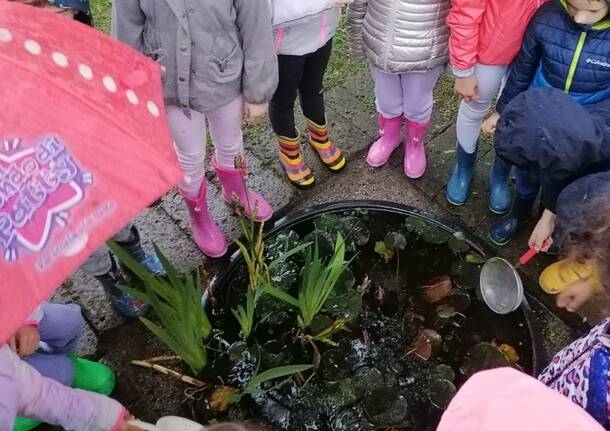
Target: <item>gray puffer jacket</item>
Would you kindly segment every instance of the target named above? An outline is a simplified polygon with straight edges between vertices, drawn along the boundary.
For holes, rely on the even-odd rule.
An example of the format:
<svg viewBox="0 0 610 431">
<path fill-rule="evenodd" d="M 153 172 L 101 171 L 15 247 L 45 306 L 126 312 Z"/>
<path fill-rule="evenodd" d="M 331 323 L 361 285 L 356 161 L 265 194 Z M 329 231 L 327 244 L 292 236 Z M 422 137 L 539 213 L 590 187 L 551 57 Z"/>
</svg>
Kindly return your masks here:
<svg viewBox="0 0 610 431">
<path fill-rule="evenodd" d="M 187 114 L 190 109 L 205 113 L 226 105 L 242 93 L 247 103 L 262 104 L 270 100 L 276 88 L 278 80 L 277 60 L 274 49 L 270 0 L 113 0 L 113 35 L 148 56 L 152 57 L 165 68 L 164 85 L 165 104 L 181 106 Z"/>
<path fill-rule="evenodd" d="M 446 19 L 451 7 L 451 0 L 355 0 L 348 8 L 348 34 L 351 55 L 357 58 L 367 57 L 372 64 L 386 73 L 399 73 L 429 70 L 446 64 L 448 60 L 448 48 L 449 30 L 446 24 Z"/>
</svg>

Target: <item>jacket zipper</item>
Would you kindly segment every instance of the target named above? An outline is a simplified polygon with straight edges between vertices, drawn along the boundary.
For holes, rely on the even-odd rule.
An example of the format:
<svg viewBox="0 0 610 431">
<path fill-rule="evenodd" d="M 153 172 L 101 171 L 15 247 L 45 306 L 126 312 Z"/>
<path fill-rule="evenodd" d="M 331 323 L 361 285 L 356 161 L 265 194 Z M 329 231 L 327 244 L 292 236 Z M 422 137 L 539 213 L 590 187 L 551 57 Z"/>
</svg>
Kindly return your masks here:
<svg viewBox="0 0 610 431">
<path fill-rule="evenodd" d="M 577 44 L 576 49 L 571 62 L 568 74 L 565 85 L 564 92 L 569 93 L 571 87 L 573 82 L 574 77 L 577 67 L 584 45 L 588 33 L 584 30 L 581 34 Z"/>
<path fill-rule="evenodd" d="M 389 54 L 392 49 L 394 36 L 395 32 L 395 25 L 397 10 L 396 2 L 400 0 L 394 0 L 392 3 L 392 9 L 390 17 L 388 21 L 390 30 L 386 43 L 384 55 L 383 60 L 383 72 L 387 71 L 387 66 Z"/>
</svg>

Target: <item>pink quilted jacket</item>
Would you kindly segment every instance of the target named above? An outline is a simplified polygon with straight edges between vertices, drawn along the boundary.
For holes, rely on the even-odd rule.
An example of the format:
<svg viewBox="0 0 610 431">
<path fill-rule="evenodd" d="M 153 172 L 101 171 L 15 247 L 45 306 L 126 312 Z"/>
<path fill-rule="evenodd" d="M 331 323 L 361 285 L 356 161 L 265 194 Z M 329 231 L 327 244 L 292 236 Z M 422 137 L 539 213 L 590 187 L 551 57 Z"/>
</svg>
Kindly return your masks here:
<svg viewBox="0 0 610 431">
<path fill-rule="evenodd" d="M 512 63 L 519 51 L 524 33 L 531 18 L 535 11 L 548 0 L 452 0 L 452 7 L 447 19 L 447 23 L 451 31 L 449 42 L 450 61 L 456 76 L 468 76 L 472 74 L 472 68 L 475 64 L 504 65 Z"/>
</svg>

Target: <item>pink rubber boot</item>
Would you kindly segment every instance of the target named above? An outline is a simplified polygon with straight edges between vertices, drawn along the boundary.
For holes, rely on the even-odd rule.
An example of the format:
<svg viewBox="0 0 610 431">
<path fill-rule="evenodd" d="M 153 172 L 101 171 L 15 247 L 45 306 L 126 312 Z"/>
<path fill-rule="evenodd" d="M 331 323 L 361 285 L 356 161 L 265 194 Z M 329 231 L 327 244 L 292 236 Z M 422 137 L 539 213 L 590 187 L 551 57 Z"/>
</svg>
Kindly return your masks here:
<svg viewBox="0 0 610 431">
<path fill-rule="evenodd" d="M 401 143 L 401 129 L 402 117 L 387 118 L 382 115 L 379 116 L 380 133 L 381 137 L 377 141 L 373 143 L 368 152 L 367 161 L 370 166 L 375 167 L 383 166 L 389 159 L 392 153 Z"/>
<path fill-rule="evenodd" d="M 227 252 L 227 244 L 222 233 L 210 217 L 209 217 L 206 198 L 206 192 L 207 184 L 205 179 L 202 184 L 200 193 L 198 198 L 193 199 L 180 192 L 189 210 L 190 221 L 194 239 L 200 250 L 206 255 L 210 257 L 221 257 Z"/>
<path fill-rule="evenodd" d="M 233 205 L 233 198 L 235 197 L 241 206 L 246 216 L 251 216 L 254 212 L 256 221 L 260 222 L 267 221 L 274 214 L 271 206 L 263 197 L 256 193 L 247 189 L 247 170 L 245 165 L 243 169 L 230 168 L 218 165 L 214 157 L 212 164 L 220 180 L 223 192 L 223 198 L 229 204 Z"/>
<path fill-rule="evenodd" d="M 413 179 L 421 178 L 425 172 L 427 164 L 426 159 L 425 146 L 424 148 L 426 134 L 430 124 L 430 122 L 423 123 L 407 120 L 407 136 L 405 145 L 404 168 L 406 176 Z"/>
</svg>

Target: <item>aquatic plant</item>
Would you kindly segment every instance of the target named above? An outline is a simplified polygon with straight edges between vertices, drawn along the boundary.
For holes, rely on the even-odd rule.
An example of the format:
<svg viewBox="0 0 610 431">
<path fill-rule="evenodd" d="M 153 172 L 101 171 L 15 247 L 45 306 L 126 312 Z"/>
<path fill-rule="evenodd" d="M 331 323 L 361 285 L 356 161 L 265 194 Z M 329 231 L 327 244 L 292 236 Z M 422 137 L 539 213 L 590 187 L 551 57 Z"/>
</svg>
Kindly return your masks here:
<svg viewBox="0 0 610 431">
<path fill-rule="evenodd" d="M 266 291 L 277 298 L 299 309 L 299 325 L 304 329 L 308 328 L 315 317 L 321 310 L 348 264 L 345 260 L 345 244 L 342 235 L 338 232 L 333 254 L 327 262 L 320 254 L 317 239 L 313 247 L 308 247 L 309 251 L 303 268 L 301 285 L 297 299 L 289 294 L 272 286 L 267 286 Z"/>
<path fill-rule="evenodd" d="M 240 325 L 242 335 L 245 339 L 249 337 L 254 327 L 255 313 L 256 304 L 261 295 L 266 291 L 271 288 L 272 282 L 271 273 L 275 267 L 285 260 L 307 248 L 312 243 L 307 243 L 297 246 L 282 254 L 276 259 L 269 264 L 266 263 L 265 254 L 264 229 L 264 223 L 260 223 L 256 228 L 253 217 L 248 218 L 241 213 L 240 222 L 242 232 L 244 236 L 244 242 L 236 240 L 238 246 L 246 263 L 248 274 L 248 286 L 245 305 L 238 305 L 232 312 Z"/>
<path fill-rule="evenodd" d="M 254 375 L 250 379 L 243 390 L 237 393 L 232 393 L 228 392 L 225 399 L 230 403 L 237 403 L 246 395 L 254 396 L 265 392 L 265 390 L 260 389 L 260 386 L 265 383 L 276 379 L 289 376 L 303 372 L 313 368 L 313 364 L 302 364 L 298 365 L 291 365 L 276 367 Z"/>
<path fill-rule="evenodd" d="M 198 269 L 181 278 L 176 269 L 165 257 L 155 245 L 155 250 L 167 274 L 167 278 L 159 278 L 154 276 L 120 247 L 115 243 L 111 241 L 108 245 L 122 263 L 136 276 L 142 281 L 144 290 L 137 289 L 126 286 L 119 286 L 120 289 L 152 307 L 159 320 L 158 324 L 144 317 L 139 317 L 140 321 L 187 364 L 196 375 L 200 374 L 207 363 L 207 353 L 205 343 L 211 332 L 212 327 L 205 312 L 202 307 L 202 277 Z"/>
</svg>

